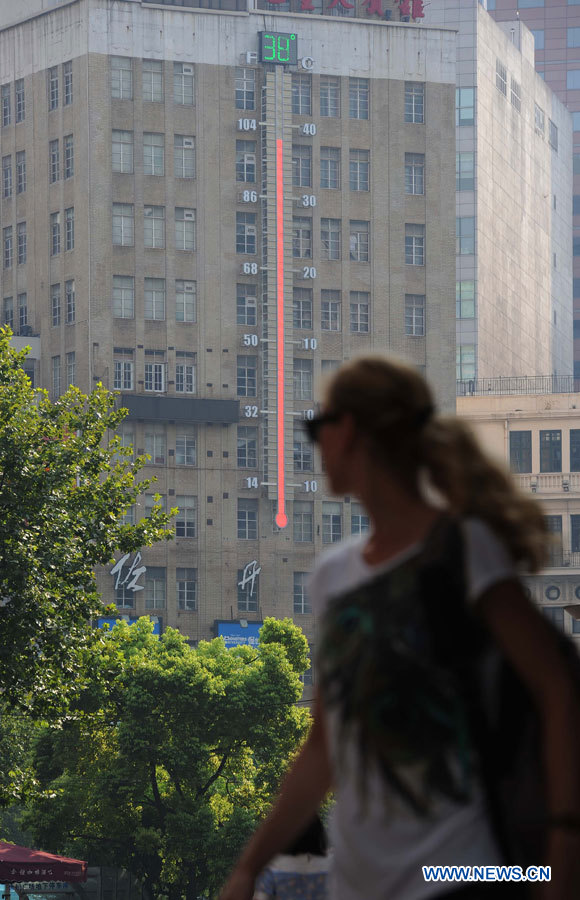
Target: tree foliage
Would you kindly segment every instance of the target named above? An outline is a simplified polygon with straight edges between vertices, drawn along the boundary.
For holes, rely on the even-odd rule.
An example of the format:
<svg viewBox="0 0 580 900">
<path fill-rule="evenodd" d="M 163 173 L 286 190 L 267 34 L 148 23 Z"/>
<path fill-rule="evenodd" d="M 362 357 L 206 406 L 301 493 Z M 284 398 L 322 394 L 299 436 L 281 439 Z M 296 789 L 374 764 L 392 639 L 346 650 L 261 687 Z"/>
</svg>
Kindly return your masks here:
<svg viewBox="0 0 580 900">
<path fill-rule="evenodd" d="M 243 646 L 227 650 L 221 637 L 192 649 L 178 631 L 169 628 L 160 639 L 154 638 L 149 620 L 141 619 L 133 626 L 119 622 L 110 633 L 102 633 L 92 670 L 76 710 L 68 720 L 46 725 L 35 742 L 33 759 L 38 788 L 22 822 L 42 847 L 84 858 L 95 864 L 120 865 L 144 880 L 152 896 L 173 898 L 213 896 L 258 818 L 264 814 L 289 759 L 305 735 L 309 721 L 308 711 L 295 705 L 302 693 L 300 676 L 308 665 L 308 646 L 303 633 L 289 620 L 266 619 L 257 649 Z"/>
<path fill-rule="evenodd" d="M 73 683 L 82 665 L 82 650 L 90 641 L 89 620 L 102 609 L 95 582 L 95 566 L 110 562 L 116 551 L 129 552 L 173 534 L 166 528 L 168 520 L 159 507 L 136 525 L 121 524 L 123 514 L 151 481 L 136 478 L 146 459 L 133 460 L 131 451 L 120 447 L 119 437 L 110 435 L 127 413 L 115 407 L 115 397 L 99 385 L 88 397 L 73 386 L 53 404 L 45 391 L 34 390 L 22 367 L 27 351 L 17 352 L 10 346 L 10 329 L 1 329 L 0 334 L 0 680 L 2 699 L 27 709 L 42 702 L 46 707 L 62 702 L 64 685 Z"/>
</svg>

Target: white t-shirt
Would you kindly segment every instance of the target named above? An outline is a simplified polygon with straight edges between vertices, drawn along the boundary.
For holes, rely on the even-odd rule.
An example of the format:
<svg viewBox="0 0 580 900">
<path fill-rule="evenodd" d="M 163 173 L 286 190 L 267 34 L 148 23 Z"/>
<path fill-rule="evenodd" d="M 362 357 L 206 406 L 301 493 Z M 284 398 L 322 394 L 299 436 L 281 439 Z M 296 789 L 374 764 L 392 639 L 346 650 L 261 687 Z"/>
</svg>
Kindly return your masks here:
<svg viewBox="0 0 580 900">
<path fill-rule="evenodd" d="M 421 866 L 426 865 L 495 865 L 501 863 L 501 857 L 485 814 L 481 787 L 476 785 L 471 802 L 459 804 L 442 797 L 435 802 L 428 818 L 418 817 L 395 791 L 387 789 L 384 780 L 372 767 L 368 773 L 366 797 L 363 808 L 356 773 L 361 770 L 354 741 L 341 746 L 341 767 L 337 767 L 338 723 L 335 711 L 326 710 L 326 723 L 335 775 L 336 800 L 331 825 L 332 844 L 334 848 L 330 896 L 334 900 L 421 900 L 466 886 L 459 883 L 424 882 Z M 321 556 L 310 578 L 309 592 L 317 618 L 323 615 L 329 600 L 393 568 L 419 551 L 422 544 L 414 544 L 383 564 L 369 566 L 362 556 L 366 538 L 358 535 L 337 545 Z M 465 545 L 465 568 L 469 601 L 474 602 L 492 585 L 515 576 L 514 565 L 506 550 L 486 525 L 478 519 L 469 519 L 463 522 Z M 408 767 L 405 777 L 413 778 L 413 771 Z"/>
</svg>

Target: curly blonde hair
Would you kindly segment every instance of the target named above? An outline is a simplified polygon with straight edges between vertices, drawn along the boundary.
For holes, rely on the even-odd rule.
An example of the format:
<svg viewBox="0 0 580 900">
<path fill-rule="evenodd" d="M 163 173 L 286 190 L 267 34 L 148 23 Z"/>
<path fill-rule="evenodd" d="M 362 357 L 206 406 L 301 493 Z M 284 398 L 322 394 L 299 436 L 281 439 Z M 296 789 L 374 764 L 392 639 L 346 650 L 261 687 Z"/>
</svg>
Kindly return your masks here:
<svg viewBox="0 0 580 900">
<path fill-rule="evenodd" d="M 462 517 L 474 516 L 484 520 L 502 542 L 517 565 L 530 572 L 538 571 L 544 563 L 548 539 L 540 504 L 519 492 L 509 473 L 484 452 L 467 423 L 455 417 L 435 413 L 432 392 L 423 377 L 413 368 L 399 361 L 379 356 L 358 357 L 340 367 L 327 386 L 327 404 L 328 410 L 350 413 L 361 432 L 368 439 L 374 458 L 397 475 L 413 495 L 420 495 L 420 474 L 426 471 L 432 484 L 446 501 L 451 512 Z"/>
</svg>

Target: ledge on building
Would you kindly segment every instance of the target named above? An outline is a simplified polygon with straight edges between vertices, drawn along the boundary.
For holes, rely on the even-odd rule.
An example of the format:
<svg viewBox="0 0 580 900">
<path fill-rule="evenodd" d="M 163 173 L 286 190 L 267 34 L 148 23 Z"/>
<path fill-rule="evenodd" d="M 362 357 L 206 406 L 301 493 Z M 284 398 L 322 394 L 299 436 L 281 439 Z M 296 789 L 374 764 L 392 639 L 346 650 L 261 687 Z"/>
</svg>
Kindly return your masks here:
<svg viewBox="0 0 580 900">
<path fill-rule="evenodd" d="M 135 395 L 122 393 L 120 397 L 119 405 L 128 409 L 128 418 L 152 421 L 166 421 L 185 422 L 201 424 L 231 424 L 239 422 L 239 404 L 238 400 L 188 398 L 168 397 L 164 395 Z"/>
</svg>

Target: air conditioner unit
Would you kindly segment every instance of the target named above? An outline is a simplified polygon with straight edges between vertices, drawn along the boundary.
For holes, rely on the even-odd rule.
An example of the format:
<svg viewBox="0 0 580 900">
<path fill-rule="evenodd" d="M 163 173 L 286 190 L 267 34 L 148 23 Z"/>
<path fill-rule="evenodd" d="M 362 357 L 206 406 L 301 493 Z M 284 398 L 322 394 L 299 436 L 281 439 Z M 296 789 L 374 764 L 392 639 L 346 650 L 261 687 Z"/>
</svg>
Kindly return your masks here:
<svg viewBox="0 0 580 900">
<path fill-rule="evenodd" d="M 193 66 L 191 65 L 187 65 L 183 64 L 182 69 L 183 74 L 193 74 Z"/>
<path fill-rule="evenodd" d="M 19 331 L 20 336 L 28 336 L 32 335 L 32 326 L 28 325 L 21 325 Z"/>
<path fill-rule="evenodd" d="M 189 221 L 194 221 L 195 219 L 195 212 L 192 210 L 185 210 L 184 213 L 184 220 Z"/>
<path fill-rule="evenodd" d="M 192 139 L 183 139 L 183 147 L 186 148 L 194 148 L 195 144 L 194 140 Z"/>
<path fill-rule="evenodd" d="M 194 293 L 195 291 L 195 287 L 193 282 L 186 282 L 184 285 L 184 291 Z"/>
</svg>

